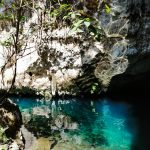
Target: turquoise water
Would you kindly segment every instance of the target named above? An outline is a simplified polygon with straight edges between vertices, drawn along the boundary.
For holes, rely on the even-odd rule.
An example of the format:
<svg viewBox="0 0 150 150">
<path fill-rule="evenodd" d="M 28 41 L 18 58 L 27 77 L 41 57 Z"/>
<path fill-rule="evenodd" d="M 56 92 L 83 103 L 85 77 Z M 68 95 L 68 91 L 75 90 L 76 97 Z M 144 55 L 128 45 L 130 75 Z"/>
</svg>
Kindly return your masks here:
<svg viewBox="0 0 150 150">
<path fill-rule="evenodd" d="M 122 102 L 114 102 L 107 98 L 99 99 L 94 101 L 89 99 L 77 99 L 71 98 L 73 99 L 60 100 L 62 99 L 47 101 L 37 99 L 21 98 L 12 98 L 19 106 L 23 116 L 25 127 L 37 137 L 53 137 L 59 141 L 66 141 L 66 144 L 72 143 L 80 147 L 84 146 L 85 147 L 80 149 L 99 150 L 130 150 L 135 136 L 135 127 L 133 130 L 134 122 L 130 113 L 130 105 Z M 75 149 L 79 150 L 77 147 Z"/>
</svg>

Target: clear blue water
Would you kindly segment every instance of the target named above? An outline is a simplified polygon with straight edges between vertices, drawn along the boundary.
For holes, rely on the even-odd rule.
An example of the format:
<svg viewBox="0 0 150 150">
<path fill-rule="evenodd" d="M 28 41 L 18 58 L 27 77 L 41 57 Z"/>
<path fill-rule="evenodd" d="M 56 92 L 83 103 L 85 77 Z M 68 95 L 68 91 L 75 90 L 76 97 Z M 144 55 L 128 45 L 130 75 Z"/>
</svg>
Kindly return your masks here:
<svg viewBox="0 0 150 150">
<path fill-rule="evenodd" d="M 73 99 L 75 98 L 64 100 L 60 100 L 62 99 L 57 100 L 45 101 L 37 99 L 23 98 L 12 98 L 19 106 L 23 116 L 24 123 L 27 129 L 32 132 L 38 137 L 57 137 L 58 140 L 64 140 L 72 142 L 78 145 L 86 145 L 86 149 L 91 149 L 106 150 L 110 149 L 111 150 L 130 150 L 132 146 L 136 132 L 135 128 L 133 129 L 135 123 L 130 112 L 130 105 L 122 102 L 114 102 L 107 98 L 99 99 L 95 100 L 95 101 L 87 99 Z"/>
</svg>

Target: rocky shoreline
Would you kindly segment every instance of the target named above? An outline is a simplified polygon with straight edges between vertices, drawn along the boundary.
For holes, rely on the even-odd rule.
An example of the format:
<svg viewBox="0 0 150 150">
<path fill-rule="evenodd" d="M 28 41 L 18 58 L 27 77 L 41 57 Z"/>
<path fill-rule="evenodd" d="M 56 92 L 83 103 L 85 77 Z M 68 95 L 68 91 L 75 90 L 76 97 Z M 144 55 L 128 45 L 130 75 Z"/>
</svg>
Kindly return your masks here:
<svg viewBox="0 0 150 150">
<path fill-rule="evenodd" d="M 2 145 L 0 148 L 6 147 L 6 149 L 11 150 L 23 150 L 25 145 L 25 143 L 23 135 L 21 131 L 20 130 L 22 123 L 22 116 L 18 106 L 15 104 L 9 99 L 2 99 L 4 100 L 0 102 L 0 121 L 1 131 L 0 131 L 2 135 L 2 141 L 1 145 Z M 3 138 L 5 135 L 5 139 L 3 142 Z"/>
</svg>

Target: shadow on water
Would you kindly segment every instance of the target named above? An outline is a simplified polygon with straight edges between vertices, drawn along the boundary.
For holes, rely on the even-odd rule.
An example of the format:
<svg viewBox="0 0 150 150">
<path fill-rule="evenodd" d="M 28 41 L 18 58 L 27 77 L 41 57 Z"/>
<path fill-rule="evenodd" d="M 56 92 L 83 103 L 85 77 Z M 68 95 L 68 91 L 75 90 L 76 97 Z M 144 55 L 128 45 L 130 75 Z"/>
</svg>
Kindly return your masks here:
<svg viewBox="0 0 150 150">
<path fill-rule="evenodd" d="M 132 115 L 133 113 L 135 120 L 136 118 L 137 129 L 138 133 L 137 131 L 137 135 L 135 139 L 135 140 L 132 145 L 132 150 L 150 150 L 150 112 L 149 101 L 148 103 L 149 99 L 150 98 L 144 97 L 140 96 L 142 97 L 137 97 L 136 100 L 137 98 L 137 103 L 132 105 L 131 110 L 132 108 Z M 147 103 L 146 101 L 147 99 Z"/>
<path fill-rule="evenodd" d="M 126 74 L 122 75 L 118 75 L 112 79 L 111 84 L 110 82 L 110 87 L 107 94 L 109 94 L 110 99 L 112 99 L 116 101 L 122 101 L 126 102 L 131 106 L 129 110 L 129 113 L 130 111 L 132 118 L 128 121 L 131 122 L 133 118 L 134 119 L 136 123 L 137 131 L 137 133 L 133 142 L 131 150 L 150 150 L 150 107 L 149 103 L 150 99 L 150 72 L 145 73 L 134 76 L 135 75 L 128 75 Z"/>
<path fill-rule="evenodd" d="M 134 94 L 130 95 L 124 94 L 113 95 L 109 96 L 112 99 L 116 101 L 120 101 L 120 100 L 128 103 L 130 106 L 129 108 L 130 116 L 128 119 L 129 126 L 134 130 L 136 130 L 136 134 L 134 135 L 134 139 L 132 142 L 131 150 L 150 150 L 150 107 L 149 103 L 150 97 L 149 98 L 147 91 L 146 93 L 141 91 L 139 94 L 137 91 L 136 95 Z M 135 122 L 134 123 L 134 124 L 131 123 Z"/>
</svg>

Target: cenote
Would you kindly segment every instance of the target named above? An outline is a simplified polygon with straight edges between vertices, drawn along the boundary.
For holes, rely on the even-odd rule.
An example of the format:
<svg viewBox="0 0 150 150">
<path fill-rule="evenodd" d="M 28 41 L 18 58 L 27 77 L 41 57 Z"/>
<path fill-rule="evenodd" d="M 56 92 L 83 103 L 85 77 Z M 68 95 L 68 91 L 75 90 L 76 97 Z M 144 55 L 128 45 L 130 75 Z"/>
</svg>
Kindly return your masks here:
<svg viewBox="0 0 150 150">
<path fill-rule="evenodd" d="M 18 98 L 14 97 L 16 98 L 11 98 L 14 102 L 18 104 L 20 109 L 22 113 L 23 120 L 24 126 L 23 124 L 22 130 L 25 136 L 26 144 L 26 149 L 30 149 L 33 145 L 36 146 L 35 142 L 40 141 L 43 146 L 46 146 L 46 141 L 51 141 L 52 144 L 50 145 L 51 149 L 58 150 L 132 150 L 136 149 L 136 143 L 138 135 L 137 131 L 138 127 L 138 119 L 134 115 L 133 109 L 132 105 L 124 102 L 118 102 L 114 101 L 109 98 L 92 99 L 86 98 L 80 98 L 55 99 L 48 101 L 41 100 L 36 98 Z"/>
</svg>

